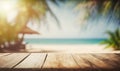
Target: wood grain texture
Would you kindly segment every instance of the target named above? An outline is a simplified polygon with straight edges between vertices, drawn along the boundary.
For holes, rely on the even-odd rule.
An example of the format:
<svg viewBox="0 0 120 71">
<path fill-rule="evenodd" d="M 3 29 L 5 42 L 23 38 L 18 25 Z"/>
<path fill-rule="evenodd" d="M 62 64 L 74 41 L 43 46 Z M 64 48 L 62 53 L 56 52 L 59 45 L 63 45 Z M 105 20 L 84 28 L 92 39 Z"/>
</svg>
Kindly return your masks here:
<svg viewBox="0 0 120 71">
<path fill-rule="evenodd" d="M 90 54 L 85 54 L 87 55 L 82 55 L 84 56 L 80 55 L 78 56 L 82 57 L 88 61 L 96 68 L 112 68 L 112 66 L 99 59 L 95 57 Z"/>
<path fill-rule="evenodd" d="M 41 68 L 44 62 L 46 55 L 46 53 L 32 53 L 30 56 L 25 59 L 25 60 L 15 67 L 16 68 Z"/>
<path fill-rule="evenodd" d="M 113 53 L 90 53 L 92 54 L 89 53 L 77 54 L 73 53 L 75 54 L 65 53 L 47 53 L 49 54 L 45 53 L 14 53 L 8 54 L 4 53 L 6 54 L 0 54 L 0 71 L 120 71 L 120 55 L 118 52 L 117 54 Z"/>
<path fill-rule="evenodd" d="M 82 55 L 82 54 L 72 54 L 73 57 L 76 62 L 79 66 L 79 68 L 83 69 L 84 68 L 91 68 L 91 64 L 90 66 L 87 62 L 86 64 L 86 61 L 82 58 L 79 56 Z M 83 54 L 83 55 L 84 55 L 85 54 Z"/>
<path fill-rule="evenodd" d="M 0 53 L 0 58 L 2 56 L 6 56 L 11 54 L 13 53 Z"/>
<path fill-rule="evenodd" d="M 2 57 L 0 57 L 0 68 L 11 68 L 21 61 L 23 59 L 29 54 L 27 53 L 15 53 Z"/>
<path fill-rule="evenodd" d="M 59 54 L 48 54 L 48 56 L 43 67 L 44 68 L 78 68 L 79 67 L 76 63 L 71 55 L 72 54 L 61 54 L 57 53 Z"/>
<path fill-rule="evenodd" d="M 93 54 L 91 55 L 103 61 L 110 66 L 115 67 L 120 67 L 120 63 L 119 59 L 120 61 L 120 56 L 118 56 L 115 54 L 108 53 L 106 54 Z"/>
</svg>

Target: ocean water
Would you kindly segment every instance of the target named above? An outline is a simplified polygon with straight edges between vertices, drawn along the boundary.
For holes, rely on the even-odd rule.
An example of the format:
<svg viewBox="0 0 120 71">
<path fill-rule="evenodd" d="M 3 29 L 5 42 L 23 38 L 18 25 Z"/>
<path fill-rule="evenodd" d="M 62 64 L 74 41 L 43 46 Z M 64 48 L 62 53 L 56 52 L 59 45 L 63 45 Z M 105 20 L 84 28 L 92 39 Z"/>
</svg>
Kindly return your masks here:
<svg viewBox="0 0 120 71">
<path fill-rule="evenodd" d="M 45 39 L 35 38 L 31 38 L 29 39 L 24 39 L 25 42 L 29 44 L 98 44 L 102 41 L 106 39 Z"/>
</svg>

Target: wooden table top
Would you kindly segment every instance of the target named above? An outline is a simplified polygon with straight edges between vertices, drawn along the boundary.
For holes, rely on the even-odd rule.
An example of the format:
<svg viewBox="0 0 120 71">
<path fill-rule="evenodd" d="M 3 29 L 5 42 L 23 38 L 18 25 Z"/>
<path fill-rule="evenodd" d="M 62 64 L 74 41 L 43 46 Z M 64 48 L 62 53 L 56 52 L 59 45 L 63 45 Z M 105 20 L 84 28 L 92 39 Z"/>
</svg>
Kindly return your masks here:
<svg viewBox="0 0 120 71">
<path fill-rule="evenodd" d="M 120 54 L 118 53 L 85 53 L 77 54 L 79 53 L 74 54 L 66 53 L 0 53 L 0 71 L 120 71 Z"/>
</svg>

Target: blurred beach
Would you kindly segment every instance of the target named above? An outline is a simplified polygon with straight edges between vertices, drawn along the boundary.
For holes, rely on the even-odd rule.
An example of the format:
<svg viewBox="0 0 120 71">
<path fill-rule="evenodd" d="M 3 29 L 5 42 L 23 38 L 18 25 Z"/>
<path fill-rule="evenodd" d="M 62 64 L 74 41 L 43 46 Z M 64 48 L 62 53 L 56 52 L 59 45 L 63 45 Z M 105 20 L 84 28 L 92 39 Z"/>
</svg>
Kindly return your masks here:
<svg viewBox="0 0 120 71">
<path fill-rule="evenodd" d="M 58 45 L 57 43 L 57 45 L 53 44 L 46 44 L 48 45 L 42 44 L 28 44 L 26 47 L 26 51 L 29 52 L 34 52 L 49 53 L 117 53 L 120 51 L 113 51 L 113 49 L 109 48 L 105 48 L 105 45 L 95 44 L 85 44 L 87 45 L 83 44 L 71 44 L 67 45 L 67 44 L 62 45 Z"/>
<path fill-rule="evenodd" d="M 106 48 L 105 49 L 106 45 L 99 44 L 104 40 L 106 39 L 37 39 L 33 38 L 35 39 L 25 39 L 25 42 L 29 42 L 28 43 L 26 46 L 26 51 L 28 52 L 32 52 L 47 53 L 113 53 L 111 52 L 116 53 L 120 51 L 115 51 L 111 48 Z"/>
</svg>

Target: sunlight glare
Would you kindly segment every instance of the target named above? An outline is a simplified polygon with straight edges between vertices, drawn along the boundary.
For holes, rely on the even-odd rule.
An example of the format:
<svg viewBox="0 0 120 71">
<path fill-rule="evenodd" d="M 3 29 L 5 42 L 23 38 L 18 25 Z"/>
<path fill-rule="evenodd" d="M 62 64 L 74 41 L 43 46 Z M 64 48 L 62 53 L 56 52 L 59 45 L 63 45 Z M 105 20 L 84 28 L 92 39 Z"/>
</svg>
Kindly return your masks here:
<svg viewBox="0 0 120 71">
<path fill-rule="evenodd" d="M 8 14 L 11 10 L 12 11 L 15 6 L 15 5 L 14 1 L 6 0 L 0 0 L 0 12 Z"/>
</svg>

